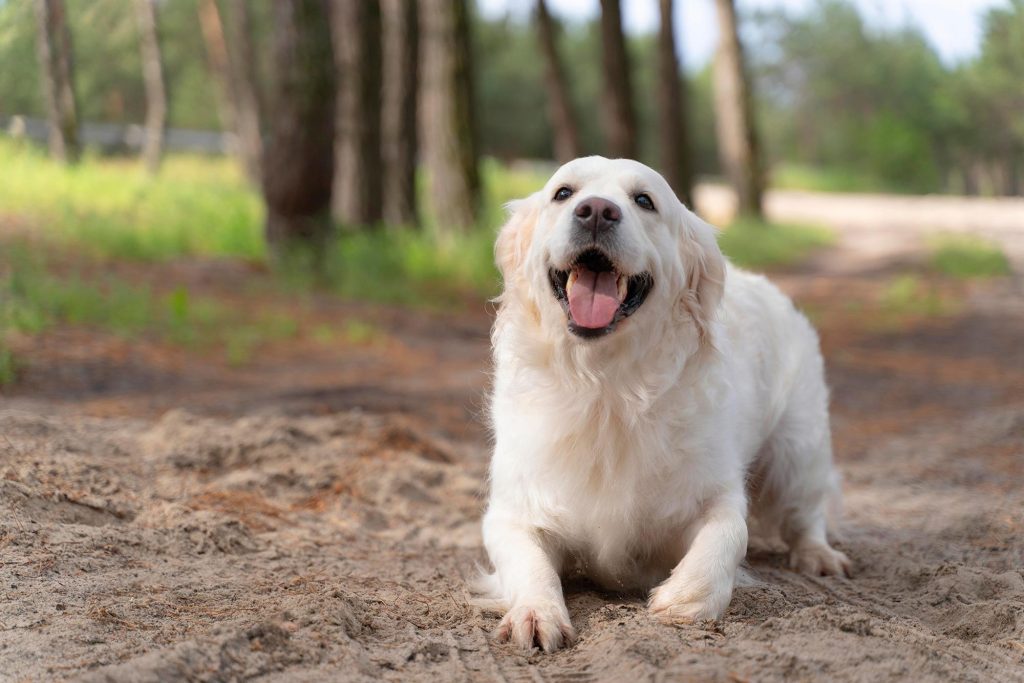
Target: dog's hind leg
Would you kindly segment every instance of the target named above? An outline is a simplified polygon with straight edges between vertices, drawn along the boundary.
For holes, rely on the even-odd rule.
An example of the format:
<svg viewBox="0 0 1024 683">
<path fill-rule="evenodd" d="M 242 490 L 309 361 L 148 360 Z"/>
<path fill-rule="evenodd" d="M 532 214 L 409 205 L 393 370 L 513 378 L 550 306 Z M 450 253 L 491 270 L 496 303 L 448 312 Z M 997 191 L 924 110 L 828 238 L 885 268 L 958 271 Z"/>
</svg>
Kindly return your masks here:
<svg viewBox="0 0 1024 683">
<path fill-rule="evenodd" d="M 773 522 L 789 550 L 791 568 L 814 575 L 849 575 L 851 563 L 843 553 L 830 547 L 827 532 L 829 510 L 839 499 L 839 476 L 833 465 L 826 389 L 820 369 L 816 373 L 812 365 L 797 384 L 784 412 L 767 443 L 757 466 L 759 500 L 754 503 L 760 517 Z"/>
</svg>

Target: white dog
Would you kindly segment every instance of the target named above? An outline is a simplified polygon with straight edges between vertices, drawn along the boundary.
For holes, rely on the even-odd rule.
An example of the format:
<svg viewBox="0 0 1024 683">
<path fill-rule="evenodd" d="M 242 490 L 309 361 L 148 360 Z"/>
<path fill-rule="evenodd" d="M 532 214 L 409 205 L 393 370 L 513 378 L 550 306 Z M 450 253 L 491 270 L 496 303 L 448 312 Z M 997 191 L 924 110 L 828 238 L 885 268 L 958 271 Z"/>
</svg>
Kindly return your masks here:
<svg viewBox="0 0 1024 683">
<path fill-rule="evenodd" d="M 826 385 L 816 332 L 786 297 L 765 279 L 730 266 L 717 246 L 715 230 L 680 203 L 661 175 L 635 161 L 588 157 L 563 165 L 540 192 L 512 204 L 512 216 L 498 236 L 496 256 L 505 284 L 492 336 L 496 371 L 491 409 L 496 441 L 491 468 L 491 495 L 483 523 L 484 542 L 496 572 L 484 577 L 482 588 L 507 609 L 497 634 L 522 646 L 554 650 L 575 638 L 562 592 L 561 577 L 577 571 L 612 591 L 650 590 L 649 609 L 665 622 L 681 622 L 719 618 L 729 604 L 739 566 L 746 552 L 748 511 L 761 527 L 777 531 L 789 547 L 791 566 L 813 574 L 847 574 L 850 562 L 826 540 L 826 509 L 838 486 L 832 459 Z"/>
</svg>

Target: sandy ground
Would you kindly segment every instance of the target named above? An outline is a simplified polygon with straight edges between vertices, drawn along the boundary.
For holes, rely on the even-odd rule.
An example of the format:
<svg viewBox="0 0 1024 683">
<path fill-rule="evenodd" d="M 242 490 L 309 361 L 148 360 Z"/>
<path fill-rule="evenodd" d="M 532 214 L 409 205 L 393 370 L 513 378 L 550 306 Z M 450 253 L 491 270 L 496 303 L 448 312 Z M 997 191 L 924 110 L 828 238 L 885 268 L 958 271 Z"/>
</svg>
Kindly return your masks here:
<svg viewBox="0 0 1024 683">
<path fill-rule="evenodd" d="M 647 615 L 642 596 L 606 594 L 576 580 L 567 586 L 569 610 L 581 638 L 573 648 L 552 655 L 517 651 L 490 638 L 499 618 L 471 605 L 465 583 L 484 560 L 478 526 L 486 488 L 487 439 L 478 419 L 487 380 L 487 312 L 445 316 L 359 309 L 390 334 L 387 343 L 324 352 L 294 346 L 271 350 L 252 367 L 235 371 L 70 329 L 39 339 L 23 382 L 0 400 L 0 681 L 306 680 L 705 681 L 1024 681 L 1024 318 L 1019 280 L 957 287 L 958 304 L 950 315 L 885 323 L 868 304 L 877 293 L 879 276 L 800 271 L 775 277 L 811 313 L 822 331 L 831 385 L 837 458 L 845 476 L 846 517 L 840 546 L 856 563 L 854 579 L 811 578 L 789 572 L 776 548 L 753 546 L 748 556 L 754 583 L 738 589 L 726 617 L 718 622 L 678 628 L 659 625 Z"/>
</svg>

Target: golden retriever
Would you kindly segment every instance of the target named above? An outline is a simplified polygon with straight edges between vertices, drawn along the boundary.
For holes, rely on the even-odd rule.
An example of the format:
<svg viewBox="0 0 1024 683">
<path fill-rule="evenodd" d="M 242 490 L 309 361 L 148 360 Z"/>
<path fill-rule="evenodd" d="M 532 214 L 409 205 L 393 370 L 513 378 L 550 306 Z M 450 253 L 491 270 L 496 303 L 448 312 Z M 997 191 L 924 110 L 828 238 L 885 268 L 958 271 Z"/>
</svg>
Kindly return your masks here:
<svg viewBox="0 0 1024 683">
<path fill-rule="evenodd" d="M 817 334 L 788 298 L 765 279 L 731 266 L 717 247 L 716 230 L 680 203 L 662 176 L 636 161 L 588 156 L 562 166 L 542 190 L 511 205 L 511 217 L 498 236 L 495 255 L 505 283 L 492 336 L 495 372 L 491 417 L 496 438 L 490 473 L 490 499 L 483 521 L 484 542 L 495 571 L 483 577 L 481 588 L 506 611 L 497 632 L 501 639 L 551 652 L 575 639 L 562 591 L 561 577 L 577 572 L 614 591 L 649 590 L 649 611 L 667 623 L 719 618 L 728 606 L 748 539 L 748 516 L 788 544 L 791 567 L 813 574 L 847 574 L 850 560 L 828 544 L 825 513 L 839 486 L 832 460 L 827 390 Z"/>
</svg>

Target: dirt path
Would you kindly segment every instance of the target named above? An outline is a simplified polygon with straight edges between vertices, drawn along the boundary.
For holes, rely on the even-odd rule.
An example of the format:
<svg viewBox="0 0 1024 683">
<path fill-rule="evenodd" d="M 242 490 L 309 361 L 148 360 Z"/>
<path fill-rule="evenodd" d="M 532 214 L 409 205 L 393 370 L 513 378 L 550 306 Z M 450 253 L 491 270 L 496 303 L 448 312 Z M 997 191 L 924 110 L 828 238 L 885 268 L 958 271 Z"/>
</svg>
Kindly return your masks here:
<svg viewBox="0 0 1024 683">
<path fill-rule="evenodd" d="M 230 370 L 194 358 L 65 329 L 41 339 L 24 382 L 0 400 L 0 680 L 160 681 L 165 680 L 474 680 L 538 681 L 691 680 L 754 681 L 813 680 L 1024 681 L 1024 320 L 1018 283 L 957 286 L 954 314 L 890 322 L 877 307 L 879 276 L 798 272 L 775 278 L 811 312 L 821 329 L 832 384 L 836 454 L 844 474 L 847 513 L 842 547 L 857 565 L 853 580 L 809 578 L 790 573 L 773 548 L 753 546 L 749 559 L 755 583 L 740 588 L 723 621 L 680 629 L 657 625 L 647 616 L 642 597 L 603 594 L 580 582 L 569 585 L 568 604 L 581 639 L 574 648 L 550 656 L 519 652 L 489 639 L 499 619 L 470 605 L 465 586 L 482 557 L 478 526 L 485 490 L 487 439 L 477 420 L 487 380 L 487 312 L 448 317 L 343 305 L 326 312 L 371 319 L 389 335 L 383 343 L 326 350 L 295 343 L 268 350 L 255 366 Z"/>
<path fill-rule="evenodd" d="M 1018 272 L 1024 272 L 1024 198 L 989 198 L 946 196 L 905 196 L 901 195 L 820 193 L 789 190 L 771 190 L 766 194 L 765 209 L 772 220 L 826 225 L 836 231 L 843 258 L 829 265 L 833 274 L 852 273 L 883 265 L 890 261 L 919 254 L 927 238 L 943 234 L 965 234 L 978 236 L 999 245 Z M 734 211 L 736 197 L 726 186 L 704 184 L 697 188 L 696 203 L 701 213 L 717 224 L 725 224 Z"/>
</svg>

